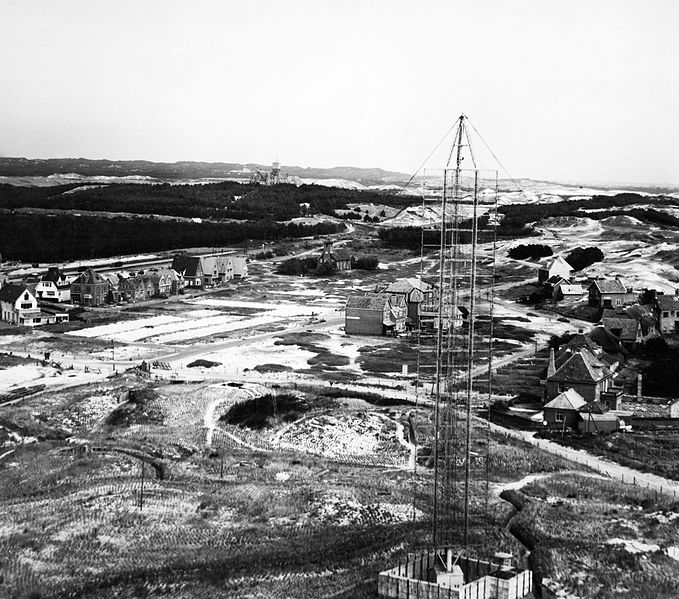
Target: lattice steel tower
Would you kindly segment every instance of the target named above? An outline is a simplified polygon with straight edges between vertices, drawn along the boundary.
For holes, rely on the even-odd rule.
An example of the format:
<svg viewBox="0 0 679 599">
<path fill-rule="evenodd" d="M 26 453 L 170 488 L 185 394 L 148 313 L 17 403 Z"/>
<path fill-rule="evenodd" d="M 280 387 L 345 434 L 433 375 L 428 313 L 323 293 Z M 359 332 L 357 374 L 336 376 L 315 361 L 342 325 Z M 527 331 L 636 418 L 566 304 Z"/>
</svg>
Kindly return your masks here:
<svg viewBox="0 0 679 599">
<path fill-rule="evenodd" d="M 495 271 L 498 177 L 497 171 L 478 170 L 466 118 L 463 114 L 456 122 L 453 142 L 445 168 L 425 171 L 422 189 L 422 259 L 421 278 L 433 284 L 434 290 L 421 306 L 418 334 L 418 385 L 429 393 L 434 404 L 432 453 L 434 476 L 432 495 L 432 541 L 436 548 L 453 545 L 469 546 L 473 495 L 488 502 L 488 430 L 474 423 L 473 407 L 490 402 Z"/>
</svg>

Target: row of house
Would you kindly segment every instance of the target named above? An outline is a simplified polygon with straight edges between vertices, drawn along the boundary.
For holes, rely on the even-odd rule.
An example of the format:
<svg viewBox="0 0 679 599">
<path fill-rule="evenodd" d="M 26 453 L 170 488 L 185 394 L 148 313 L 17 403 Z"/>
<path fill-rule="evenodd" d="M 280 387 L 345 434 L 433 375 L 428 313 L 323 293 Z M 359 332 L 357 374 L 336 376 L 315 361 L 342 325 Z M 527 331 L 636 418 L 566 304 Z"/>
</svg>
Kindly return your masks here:
<svg viewBox="0 0 679 599">
<path fill-rule="evenodd" d="M 633 306 L 633 310 L 642 310 L 643 314 L 630 314 L 628 308 L 637 301 L 638 295 L 633 288 L 626 285 L 619 276 L 611 279 L 599 278 L 591 281 L 586 285 L 574 282 L 572 278 L 573 269 L 562 257 L 556 256 L 544 266 L 538 269 L 538 280 L 555 301 L 568 300 L 579 300 L 587 296 L 589 306 L 604 310 L 603 318 L 608 321 L 603 323 L 618 335 L 622 335 L 625 342 L 641 343 L 657 334 L 679 334 L 679 289 L 672 295 L 666 295 L 661 292 L 653 292 L 653 301 L 650 307 Z M 618 323 L 611 320 L 618 319 Z"/>
<path fill-rule="evenodd" d="M 90 268 L 79 275 L 70 285 L 70 291 L 71 301 L 76 304 L 95 307 L 108 303 L 123 301 L 133 302 L 146 300 L 156 297 L 165 297 L 182 292 L 185 284 L 183 276 L 172 269 L 157 269 L 134 275 L 126 273 L 108 273 L 103 275 Z"/>
<path fill-rule="evenodd" d="M 589 306 L 600 308 L 615 308 L 634 301 L 637 298 L 633 288 L 627 287 L 619 277 L 611 279 L 600 278 L 590 281 L 585 284 L 574 282 L 573 277 L 574 270 L 566 260 L 560 256 L 556 256 L 545 265 L 538 268 L 538 281 L 552 298 L 557 301 L 568 300 L 578 300 L 584 298 L 587 294 Z"/>
<path fill-rule="evenodd" d="M 183 276 L 187 287 L 194 288 L 203 288 L 223 284 L 233 279 L 243 279 L 247 277 L 248 273 L 247 261 L 245 256 L 192 256 L 184 254 L 174 256 L 171 268 Z"/>
<path fill-rule="evenodd" d="M 381 284 L 376 285 L 373 290 L 352 295 L 347 299 L 345 318 L 345 332 L 349 334 L 378 335 L 395 334 L 415 328 L 438 330 L 440 325 L 445 329 L 462 325 L 467 315 L 466 309 L 461 306 L 444 305 L 439 314 L 438 293 L 435 286 L 417 278 L 405 278 L 393 282 L 387 285 Z"/>
</svg>

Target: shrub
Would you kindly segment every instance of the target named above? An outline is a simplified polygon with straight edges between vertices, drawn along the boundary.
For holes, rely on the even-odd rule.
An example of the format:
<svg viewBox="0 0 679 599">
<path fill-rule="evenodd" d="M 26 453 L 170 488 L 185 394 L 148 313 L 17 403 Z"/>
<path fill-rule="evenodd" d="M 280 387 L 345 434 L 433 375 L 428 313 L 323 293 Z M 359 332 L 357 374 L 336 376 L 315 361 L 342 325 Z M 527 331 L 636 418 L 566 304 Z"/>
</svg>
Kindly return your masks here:
<svg viewBox="0 0 679 599">
<path fill-rule="evenodd" d="M 553 255 L 552 247 L 542 244 L 528 244 L 526 245 L 522 244 L 511 248 L 508 252 L 508 257 L 515 259 L 528 259 L 526 258 L 535 259 Z"/>
<path fill-rule="evenodd" d="M 376 270 L 379 264 L 379 260 L 376 256 L 370 255 L 368 256 L 364 256 L 357 258 L 352 258 L 351 263 L 353 269 L 370 270 Z"/>
<path fill-rule="evenodd" d="M 566 261 L 572 266 L 575 271 L 581 270 L 595 263 L 604 259 L 604 254 L 598 247 L 589 247 L 585 248 L 577 247 L 566 257 Z"/>
</svg>

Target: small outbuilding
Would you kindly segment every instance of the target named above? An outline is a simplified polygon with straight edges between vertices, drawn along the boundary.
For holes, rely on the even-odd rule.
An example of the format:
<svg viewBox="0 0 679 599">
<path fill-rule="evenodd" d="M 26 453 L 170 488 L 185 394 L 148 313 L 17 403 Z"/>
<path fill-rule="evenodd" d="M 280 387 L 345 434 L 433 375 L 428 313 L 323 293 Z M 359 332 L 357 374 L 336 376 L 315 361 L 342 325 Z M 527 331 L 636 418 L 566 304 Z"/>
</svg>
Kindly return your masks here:
<svg viewBox="0 0 679 599">
<path fill-rule="evenodd" d="M 543 406 L 544 421 L 550 426 L 554 427 L 571 428 L 575 428 L 580 420 L 580 410 L 587 405 L 587 402 L 575 389 L 569 388 L 555 397 Z"/>
</svg>

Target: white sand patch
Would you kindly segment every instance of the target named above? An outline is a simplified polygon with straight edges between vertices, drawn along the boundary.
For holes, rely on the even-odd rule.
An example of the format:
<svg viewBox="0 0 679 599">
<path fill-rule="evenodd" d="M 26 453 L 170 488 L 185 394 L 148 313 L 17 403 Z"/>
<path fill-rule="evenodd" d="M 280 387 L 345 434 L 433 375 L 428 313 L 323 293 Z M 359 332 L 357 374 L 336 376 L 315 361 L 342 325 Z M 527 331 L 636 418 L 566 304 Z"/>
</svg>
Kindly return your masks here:
<svg viewBox="0 0 679 599">
<path fill-rule="evenodd" d="M 90 338 L 95 337 L 112 338 L 123 333 L 137 330 L 143 327 L 153 327 L 168 323 L 178 323 L 184 321 L 183 317 L 169 316 L 156 316 L 130 321 L 126 321 L 93 327 L 69 333 L 71 335 Z"/>
<path fill-rule="evenodd" d="M 198 309 L 194 310 L 191 310 L 184 313 L 185 316 L 191 318 L 202 318 L 223 315 L 220 311 L 216 310 L 204 309 Z"/>
<path fill-rule="evenodd" d="M 72 431 L 81 428 L 89 428 L 104 418 L 115 408 L 118 403 L 117 398 L 112 395 L 95 395 L 87 398 L 71 409 L 69 413 L 60 418 L 62 425 L 67 429 Z"/>
<path fill-rule="evenodd" d="M 228 348 L 209 353 L 204 356 L 205 359 L 216 361 L 222 364 L 221 370 L 225 376 L 241 374 L 244 369 L 253 369 L 257 366 L 265 364 L 277 364 L 297 370 L 308 368 L 308 360 L 316 355 L 316 353 L 302 349 L 295 345 L 275 345 L 275 339 L 267 338 L 258 343 L 239 347 Z"/>
<path fill-rule="evenodd" d="M 323 296 L 326 294 L 321 290 L 317 289 L 301 288 L 297 288 L 299 289 L 282 291 L 278 290 L 274 292 L 277 294 L 289 295 L 300 296 L 312 296 L 316 297 L 319 296 Z"/>
<path fill-rule="evenodd" d="M 638 554 L 639 553 L 656 552 L 660 550 L 659 544 L 648 544 L 635 540 L 630 540 L 615 538 L 608 540 L 606 543 L 610 545 L 622 545 L 628 553 Z"/>
<path fill-rule="evenodd" d="M 291 448 L 326 457 L 344 457 L 348 455 L 358 456 L 363 455 L 374 455 L 377 449 L 379 441 L 379 436 L 383 426 L 383 420 L 377 414 L 356 414 L 326 415 L 311 418 L 298 423 L 285 431 L 280 440 L 281 446 Z"/>
</svg>

